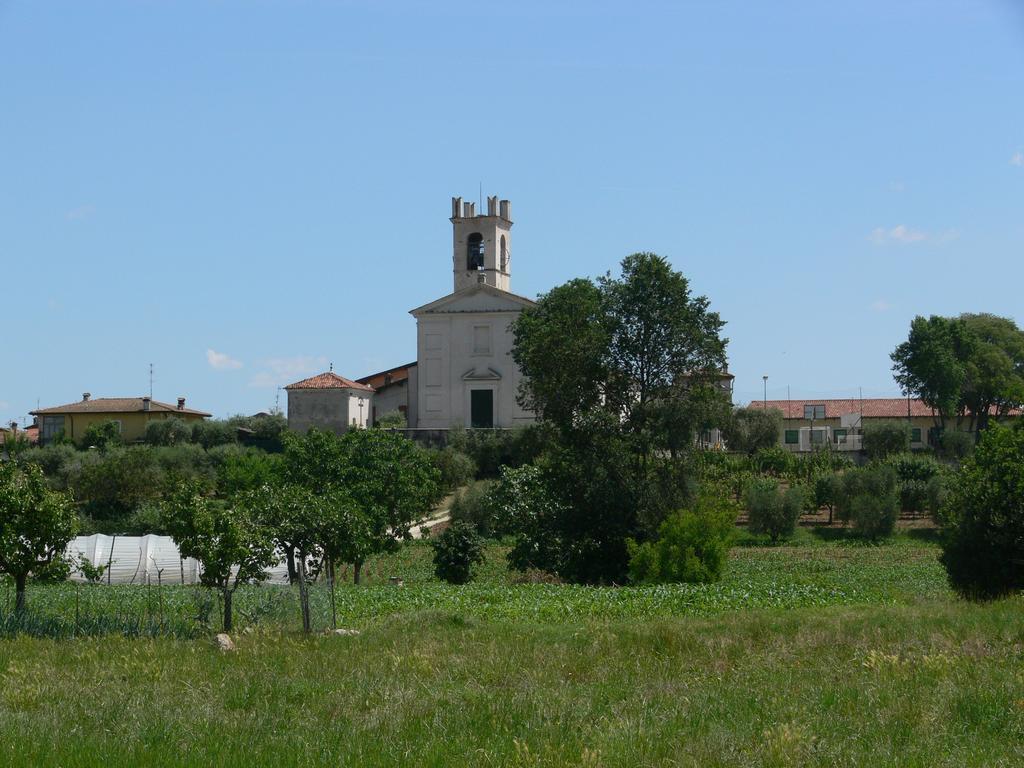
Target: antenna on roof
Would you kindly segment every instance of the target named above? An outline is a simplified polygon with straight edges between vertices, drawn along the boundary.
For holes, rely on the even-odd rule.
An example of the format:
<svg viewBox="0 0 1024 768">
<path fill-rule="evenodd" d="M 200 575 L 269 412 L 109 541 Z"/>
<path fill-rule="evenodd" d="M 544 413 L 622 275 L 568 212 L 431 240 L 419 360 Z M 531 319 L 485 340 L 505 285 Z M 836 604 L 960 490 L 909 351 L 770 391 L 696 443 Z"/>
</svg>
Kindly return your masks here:
<svg viewBox="0 0 1024 768">
<path fill-rule="evenodd" d="M 151 400 L 153 396 L 153 365 L 151 362 L 149 365 L 149 396 Z"/>
<path fill-rule="evenodd" d="M 482 181 L 480 181 L 479 184 L 479 200 L 480 210 L 483 211 L 483 202 L 482 189 Z"/>
<path fill-rule="evenodd" d="M 329 365 L 329 372 L 333 372 L 333 363 L 332 361 Z"/>
<path fill-rule="evenodd" d="M 280 411 L 279 404 L 280 393 L 282 386 L 278 385 L 276 390 L 275 401 L 275 405 L 274 409 L 276 413 Z"/>
</svg>

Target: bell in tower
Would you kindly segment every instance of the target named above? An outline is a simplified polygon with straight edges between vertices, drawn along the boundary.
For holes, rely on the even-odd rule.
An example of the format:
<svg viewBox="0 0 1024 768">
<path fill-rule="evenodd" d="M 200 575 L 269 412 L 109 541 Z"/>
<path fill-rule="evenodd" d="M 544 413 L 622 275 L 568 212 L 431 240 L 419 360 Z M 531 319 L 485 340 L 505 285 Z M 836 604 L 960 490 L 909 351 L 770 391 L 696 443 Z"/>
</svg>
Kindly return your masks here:
<svg viewBox="0 0 1024 768">
<path fill-rule="evenodd" d="M 452 198 L 453 256 L 454 290 L 458 291 L 480 284 L 487 284 L 504 291 L 510 291 L 511 226 L 509 200 L 499 200 L 497 196 L 487 197 L 487 213 L 477 215 L 474 202 L 465 202 L 459 197 Z"/>
</svg>

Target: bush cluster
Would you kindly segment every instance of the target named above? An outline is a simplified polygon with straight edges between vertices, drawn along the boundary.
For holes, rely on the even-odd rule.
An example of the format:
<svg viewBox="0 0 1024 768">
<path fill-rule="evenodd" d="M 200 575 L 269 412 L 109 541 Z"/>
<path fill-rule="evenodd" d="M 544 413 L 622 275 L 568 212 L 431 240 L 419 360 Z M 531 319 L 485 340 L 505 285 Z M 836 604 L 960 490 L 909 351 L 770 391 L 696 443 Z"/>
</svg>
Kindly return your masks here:
<svg viewBox="0 0 1024 768">
<path fill-rule="evenodd" d="M 766 478 L 753 480 L 748 486 L 744 495 L 749 521 L 749 527 L 752 532 L 767 534 L 773 542 L 792 536 L 795 530 L 796 524 L 807 503 L 805 493 L 802 487 L 794 486 L 782 491 L 777 481 Z"/>
<path fill-rule="evenodd" d="M 629 568 L 632 581 L 639 583 L 710 583 L 721 579 L 728 556 L 728 552 L 735 535 L 736 505 L 723 499 L 704 496 L 699 499 L 692 509 L 679 511 L 670 515 L 660 526 L 656 540 L 642 543 L 630 539 L 627 544 L 630 558 Z"/>
<path fill-rule="evenodd" d="M 433 552 L 433 561 L 436 575 L 444 581 L 454 584 L 466 584 L 473 578 L 473 568 L 484 560 L 483 541 L 472 524 L 461 520 L 456 520 L 439 536 L 430 542 Z"/>
</svg>

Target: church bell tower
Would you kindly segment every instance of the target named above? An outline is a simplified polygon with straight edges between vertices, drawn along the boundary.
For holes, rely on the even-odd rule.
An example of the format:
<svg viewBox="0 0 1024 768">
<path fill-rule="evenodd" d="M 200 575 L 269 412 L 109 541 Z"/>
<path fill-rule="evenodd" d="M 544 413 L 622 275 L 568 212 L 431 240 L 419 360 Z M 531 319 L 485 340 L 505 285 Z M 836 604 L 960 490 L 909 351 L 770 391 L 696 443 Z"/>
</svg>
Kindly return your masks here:
<svg viewBox="0 0 1024 768">
<path fill-rule="evenodd" d="M 487 284 L 504 291 L 510 291 L 511 229 L 513 223 L 510 218 L 510 201 L 487 197 L 487 213 L 477 215 L 474 202 L 463 202 L 461 197 L 452 198 L 453 256 L 454 290 L 458 291 L 480 284 Z"/>
</svg>

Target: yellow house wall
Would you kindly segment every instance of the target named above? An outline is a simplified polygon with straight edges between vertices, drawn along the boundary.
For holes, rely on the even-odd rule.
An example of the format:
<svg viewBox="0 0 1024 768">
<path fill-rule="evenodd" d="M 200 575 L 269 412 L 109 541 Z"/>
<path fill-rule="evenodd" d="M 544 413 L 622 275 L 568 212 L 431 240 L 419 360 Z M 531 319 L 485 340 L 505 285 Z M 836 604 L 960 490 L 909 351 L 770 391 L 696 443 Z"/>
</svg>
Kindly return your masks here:
<svg viewBox="0 0 1024 768">
<path fill-rule="evenodd" d="M 158 411 L 145 412 L 115 413 L 81 413 L 64 415 L 64 433 L 66 437 L 75 442 L 79 441 L 85 434 L 90 425 L 102 423 L 108 421 L 119 421 L 121 425 L 121 436 L 124 441 L 129 442 L 140 440 L 145 436 L 146 428 L 150 421 L 157 421 L 169 418 L 178 418 L 187 422 L 201 421 L 204 417 L 195 414 L 183 413 L 173 413 Z"/>
</svg>

